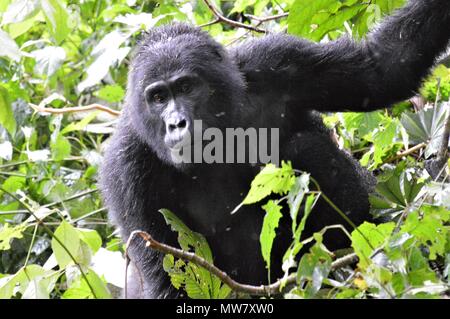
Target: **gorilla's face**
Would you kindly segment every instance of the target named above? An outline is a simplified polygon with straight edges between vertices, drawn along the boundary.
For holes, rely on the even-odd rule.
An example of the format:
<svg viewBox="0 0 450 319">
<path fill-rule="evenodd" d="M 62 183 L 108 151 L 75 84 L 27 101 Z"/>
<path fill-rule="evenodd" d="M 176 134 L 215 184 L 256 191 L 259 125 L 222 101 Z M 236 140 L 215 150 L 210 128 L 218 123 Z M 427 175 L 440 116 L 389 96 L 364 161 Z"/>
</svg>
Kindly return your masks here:
<svg viewBox="0 0 450 319">
<path fill-rule="evenodd" d="M 152 137 L 151 145 L 157 152 L 159 157 L 169 162 L 173 162 L 173 157 L 182 149 L 186 150 L 193 147 L 194 139 L 194 120 L 203 119 L 202 112 L 208 109 L 208 104 L 211 94 L 210 88 L 207 82 L 199 75 L 193 72 L 188 73 L 184 72 L 177 72 L 163 79 L 156 80 L 148 85 L 144 90 L 144 95 L 147 120 L 151 124 L 146 128 Z"/>
<path fill-rule="evenodd" d="M 161 160 L 179 168 L 184 168 L 189 165 L 175 163 L 173 155 L 181 149 L 185 149 L 190 147 L 194 141 L 194 128 L 198 133 L 199 127 L 194 125 L 194 121 L 201 120 L 201 131 L 213 127 L 222 130 L 228 127 L 239 126 L 238 120 L 232 117 L 238 108 L 237 103 L 242 103 L 242 98 L 245 93 L 245 84 L 242 76 L 234 62 L 229 58 L 223 48 L 213 40 L 205 33 L 198 31 L 194 34 L 184 33 L 186 26 L 180 26 L 179 34 L 167 34 L 164 39 L 150 37 L 142 43 L 135 55 L 129 76 L 126 106 L 126 113 L 131 120 L 130 124 L 142 140 L 151 147 Z"/>
</svg>

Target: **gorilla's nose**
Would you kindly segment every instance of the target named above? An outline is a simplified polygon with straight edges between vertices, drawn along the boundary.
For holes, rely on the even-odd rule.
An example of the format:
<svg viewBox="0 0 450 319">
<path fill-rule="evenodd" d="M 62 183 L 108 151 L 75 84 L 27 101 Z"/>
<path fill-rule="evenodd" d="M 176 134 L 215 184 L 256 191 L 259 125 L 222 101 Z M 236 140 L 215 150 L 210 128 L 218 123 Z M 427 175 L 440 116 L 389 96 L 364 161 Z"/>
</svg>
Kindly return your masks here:
<svg viewBox="0 0 450 319">
<path fill-rule="evenodd" d="M 177 146 L 177 144 L 184 144 L 183 140 L 188 134 L 189 123 L 187 119 L 178 114 L 173 116 L 166 120 L 166 136 L 165 141 L 168 146 L 172 148 Z"/>
<path fill-rule="evenodd" d="M 185 118 L 179 117 L 173 118 L 173 117 L 169 119 L 166 124 L 166 128 L 168 133 L 171 133 L 176 130 L 182 130 L 186 128 L 187 126 L 187 122 Z"/>
</svg>

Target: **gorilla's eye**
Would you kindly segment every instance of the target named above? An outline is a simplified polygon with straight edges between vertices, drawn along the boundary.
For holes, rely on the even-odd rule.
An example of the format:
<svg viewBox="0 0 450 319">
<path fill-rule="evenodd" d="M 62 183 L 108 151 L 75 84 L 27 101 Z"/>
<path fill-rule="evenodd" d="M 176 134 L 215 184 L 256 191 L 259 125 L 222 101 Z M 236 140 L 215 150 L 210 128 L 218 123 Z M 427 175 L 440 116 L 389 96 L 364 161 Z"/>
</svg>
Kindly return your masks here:
<svg viewBox="0 0 450 319">
<path fill-rule="evenodd" d="M 163 103 L 165 101 L 165 97 L 160 93 L 154 93 L 152 97 L 153 101 L 159 103 Z"/>
<path fill-rule="evenodd" d="M 161 104 L 165 103 L 168 97 L 168 93 L 162 90 L 156 90 L 158 91 L 154 91 L 148 92 L 147 98 L 148 102 L 153 103 Z"/>
</svg>

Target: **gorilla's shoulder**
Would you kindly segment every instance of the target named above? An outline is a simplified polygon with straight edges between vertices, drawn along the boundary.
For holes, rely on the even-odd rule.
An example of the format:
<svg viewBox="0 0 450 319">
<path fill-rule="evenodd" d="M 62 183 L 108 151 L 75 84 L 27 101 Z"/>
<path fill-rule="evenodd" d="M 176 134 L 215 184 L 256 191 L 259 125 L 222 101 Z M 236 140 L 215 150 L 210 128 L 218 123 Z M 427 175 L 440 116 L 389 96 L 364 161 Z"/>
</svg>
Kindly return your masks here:
<svg viewBox="0 0 450 319">
<path fill-rule="evenodd" d="M 229 47 L 229 52 L 238 62 L 242 68 L 247 67 L 251 69 L 258 67 L 268 68 L 272 67 L 284 59 L 291 61 L 296 57 L 292 52 L 301 55 L 306 53 L 311 53 L 311 49 L 317 48 L 317 44 L 305 39 L 295 36 L 283 33 L 273 33 L 257 37 L 251 37 L 240 43 Z"/>
</svg>

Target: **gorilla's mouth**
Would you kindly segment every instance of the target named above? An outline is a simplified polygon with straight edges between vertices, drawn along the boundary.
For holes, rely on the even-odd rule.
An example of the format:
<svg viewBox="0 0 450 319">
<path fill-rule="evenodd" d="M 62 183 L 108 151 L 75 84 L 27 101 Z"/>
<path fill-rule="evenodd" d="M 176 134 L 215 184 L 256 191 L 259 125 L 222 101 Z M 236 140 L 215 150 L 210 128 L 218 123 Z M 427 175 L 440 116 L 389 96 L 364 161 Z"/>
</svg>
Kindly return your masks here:
<svg viewBox="0 0 450 319">
<path fill-rule="evenodd" d="M 168 145 L 167 144 L 168 149 L 172 152 L 179 152 L 183 149 L 188 150 L 186 149 L 190 149 L 194 147 L 193 143 L 189 142 L 191 141 L 187 141 L 185 142 L 182 141 L 172 146 Z"/>
<path fill-rule="evenodd" d="M 177 136 L 166 136 L 164 140 L 164 142 L 167 148 L 172 151 L 178 151 L 184 148 L 189 148 L 193 146 L 193 143 L 191 137 L 191 133 L 187 131 L 187 134 L 181 134 Z"/>
</svg>

